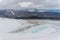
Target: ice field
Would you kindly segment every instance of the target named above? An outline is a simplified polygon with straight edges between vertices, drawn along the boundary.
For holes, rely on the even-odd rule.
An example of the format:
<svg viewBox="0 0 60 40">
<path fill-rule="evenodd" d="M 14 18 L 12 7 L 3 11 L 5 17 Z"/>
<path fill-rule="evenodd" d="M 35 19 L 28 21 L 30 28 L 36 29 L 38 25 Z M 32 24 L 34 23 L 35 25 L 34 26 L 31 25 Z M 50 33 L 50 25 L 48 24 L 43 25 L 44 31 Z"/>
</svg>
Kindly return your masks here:
<svg viewBox="0 0 60 40">
<path fill-rule="evenodd" d="M 30 20 L 16 19 L 12 19 L 4 18 L 0 18 L 0 40 L 60 40 L 60 21 L 54 20 Z"/>
</svg>

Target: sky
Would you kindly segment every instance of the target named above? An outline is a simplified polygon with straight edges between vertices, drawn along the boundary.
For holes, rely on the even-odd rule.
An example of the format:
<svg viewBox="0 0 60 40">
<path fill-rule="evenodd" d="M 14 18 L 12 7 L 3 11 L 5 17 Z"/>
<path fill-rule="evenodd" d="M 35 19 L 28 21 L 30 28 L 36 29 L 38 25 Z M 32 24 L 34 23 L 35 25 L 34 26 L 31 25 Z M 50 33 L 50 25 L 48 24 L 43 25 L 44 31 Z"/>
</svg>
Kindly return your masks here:
<svg viewBox="0 0 60 40">
<path fill-rule="evenodd" d="M 55 9 L 60 9 L 60 0 L 0 0 L 0 9 L 15 9 L 28 8 L 33 8 L 44 9 L 48 9 L 46 8 L 51 9 L 53 8 L 54 9 L 57 8 Z"/>
</svg>

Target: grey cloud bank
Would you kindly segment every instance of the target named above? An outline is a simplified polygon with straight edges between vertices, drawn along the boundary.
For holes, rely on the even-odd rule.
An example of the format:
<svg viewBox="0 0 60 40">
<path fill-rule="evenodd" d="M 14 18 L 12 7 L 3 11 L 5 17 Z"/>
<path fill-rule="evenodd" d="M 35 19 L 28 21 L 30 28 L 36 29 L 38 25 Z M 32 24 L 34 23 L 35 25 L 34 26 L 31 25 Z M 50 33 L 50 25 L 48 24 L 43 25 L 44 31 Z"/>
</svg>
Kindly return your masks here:
<svg viewBox="0 0 60 40">
<path fill-rule="evenodd" d="M 20 9 L 20 8 L 29 8 L 29 7 L 33 7 L 33 8 L 43 8 L 44 9 L 44 8 L 56 8 L 59 9 L 60 8 L 60 0 L 0 0 L 0 9 Z M 21 5 L 24 5 L 24 6 Z M 20 3 L 20 4 L 19 4 Z M 25 7 L 24 6 L 25 6 Z"/>
</svg>

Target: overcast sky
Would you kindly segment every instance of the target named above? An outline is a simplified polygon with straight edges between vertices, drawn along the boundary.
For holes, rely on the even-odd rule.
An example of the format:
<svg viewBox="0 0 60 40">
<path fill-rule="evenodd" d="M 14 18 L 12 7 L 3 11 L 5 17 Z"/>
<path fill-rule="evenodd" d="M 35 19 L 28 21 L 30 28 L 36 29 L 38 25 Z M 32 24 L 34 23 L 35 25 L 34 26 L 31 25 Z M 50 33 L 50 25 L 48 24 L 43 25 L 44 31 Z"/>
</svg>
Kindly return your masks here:
<svg viewBox="0 0 60 40">
<path fill-rule="evenodd" d="M 58 8 L 59 10 L 60 6 L 60 0 L 0 0 L 0 9 L 10 9 L 8 8 L 13 9 L 27 8 Z"/>
</svg>

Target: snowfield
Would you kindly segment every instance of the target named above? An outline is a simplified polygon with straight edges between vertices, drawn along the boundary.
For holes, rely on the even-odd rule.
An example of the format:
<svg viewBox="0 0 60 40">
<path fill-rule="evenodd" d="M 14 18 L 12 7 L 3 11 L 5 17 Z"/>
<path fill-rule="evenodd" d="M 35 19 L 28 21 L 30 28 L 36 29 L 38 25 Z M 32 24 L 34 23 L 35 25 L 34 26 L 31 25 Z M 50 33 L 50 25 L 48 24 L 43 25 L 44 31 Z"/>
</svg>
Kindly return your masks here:
<svg viewBox="0 0 60 40">
<path fill-rule="evenodd" d="M 52 20 L 30 20 L 16 19 L 12 19 L 4 18 L 0 18 L 0 40 L 60 40 L 60 21 Z"/>
</svg>

